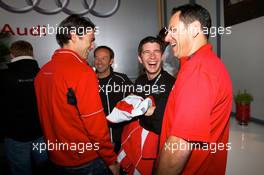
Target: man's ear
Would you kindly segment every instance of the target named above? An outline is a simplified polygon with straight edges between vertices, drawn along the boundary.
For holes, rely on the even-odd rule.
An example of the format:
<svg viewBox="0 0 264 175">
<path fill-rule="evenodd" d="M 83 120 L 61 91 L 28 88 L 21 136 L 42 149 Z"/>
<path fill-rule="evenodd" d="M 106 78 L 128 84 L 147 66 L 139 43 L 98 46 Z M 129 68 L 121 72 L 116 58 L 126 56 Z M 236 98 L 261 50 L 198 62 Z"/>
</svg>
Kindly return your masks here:
<svg viewBox="0 0 264 175">
<path fill-rule="evenodd" d="M 114 58 L 110 59 L 110 64 L 111 66 L 114 62 Z"/>
<path fill-rule="evenodd" d="M 201 31 L 201 23 L 198 21 L 196 20 L 190 24 L 189 25 L 189 32 L 191 32 L 191 35 L 194 39 Z"/>
<path fill-rule="evenodd" d="M 165 59 L 165 52 L 164 54 L 165 50 L 165 48 L 161 56 L 161 60 L 164 61 Z"/>
<path fill-rule="evenodd" d="M 75 34 L 77 33 L 72 32 L 70 33 L 72 42 L 75 43 L 77 40 L 78 39 L 80 38 Z"/>
<path fill-rule="evenodd" d="M 138 56 L 138 59 L 141 64 L 142 64 L 142 60 L 140 56 Z"/>
<path fill-rule="evenodd" d="M 11 59 L 15 58 L 15 57 L 11 52 L 10 55 Z"/>
</svg>

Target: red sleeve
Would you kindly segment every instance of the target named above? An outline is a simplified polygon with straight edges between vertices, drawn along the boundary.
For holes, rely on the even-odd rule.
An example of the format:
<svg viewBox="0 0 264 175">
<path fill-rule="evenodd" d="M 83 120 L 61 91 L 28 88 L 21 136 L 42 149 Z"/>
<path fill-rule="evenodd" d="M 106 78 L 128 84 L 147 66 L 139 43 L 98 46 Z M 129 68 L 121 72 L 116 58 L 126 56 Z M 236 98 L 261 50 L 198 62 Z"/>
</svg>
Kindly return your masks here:
<svg viewBox="0 0 264 175">
<path fill-rule="evenodd" d="M 91 69 L 91 71 L 81 76 L 81 79 L 78 85 L 77 100 L 78 98 L 78 107 L 81 114 L 82 120 L 85 126 L 89 136 L 90 141 L 94 143 L 98 143 L 99 148 L 98 153 L 101 158 L 105 161 L 107 165 L 113 164 L 117 159 L 116 155 L 114 152 L 114 148 L 111 142 L 108 128 L 106 119 L 99 94 L 98 83 L 95 73 Z"/>
<path fill-rule="evenodd" d="M 182 74 L 177 83 L 175 88 L 177 88 L 175 92 L 174 97 L 175 102 L 173 107 L 171 128 L 168 135 L 173 135 L 184 139 L 188 141 L 210 142 L 210 115 L 212 103 L 212 82 L 207 74 L 201 70 L 197 68 L 191 72 Z"/>
</svg>

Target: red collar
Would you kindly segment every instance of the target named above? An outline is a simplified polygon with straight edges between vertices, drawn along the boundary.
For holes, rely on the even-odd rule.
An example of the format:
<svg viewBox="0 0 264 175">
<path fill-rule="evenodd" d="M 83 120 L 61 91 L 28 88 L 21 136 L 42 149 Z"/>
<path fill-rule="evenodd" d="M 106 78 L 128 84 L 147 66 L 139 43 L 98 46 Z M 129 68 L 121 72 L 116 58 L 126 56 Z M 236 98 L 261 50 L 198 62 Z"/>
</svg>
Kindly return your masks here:
<svg viewBox="0 0 264 175">
<path fill-rule="evenodd" d="M 210 51 L 211 49 L 212 51 L 212 45 L 210 44 L 206 44 L 202 46 L 195 52 L 188 58 L 190 58 L 198 54 L 199 54 Z"/>
<path fill-rule="evenodd" d="M 188 57 L 189 56 L 181 57 L 180 60 L 180 65 L 181 67 L 187 62 L 194 56 L 198 54 L 200 54 L 206 52 L 207 52 L 212 49 L 212 45 L 210 44 L 206 44 L 202 46 L 195 52 L 190 56 Z"/>
<path fill-rule="evenodd" d="M 61 49 L 56 50 L 54 54 L 70 54 L 76 58 L 79 62 L 87 64 L 87 62 L 77 53 L 72 50 L 68 49 L 61 48 Z"/>
</svg>

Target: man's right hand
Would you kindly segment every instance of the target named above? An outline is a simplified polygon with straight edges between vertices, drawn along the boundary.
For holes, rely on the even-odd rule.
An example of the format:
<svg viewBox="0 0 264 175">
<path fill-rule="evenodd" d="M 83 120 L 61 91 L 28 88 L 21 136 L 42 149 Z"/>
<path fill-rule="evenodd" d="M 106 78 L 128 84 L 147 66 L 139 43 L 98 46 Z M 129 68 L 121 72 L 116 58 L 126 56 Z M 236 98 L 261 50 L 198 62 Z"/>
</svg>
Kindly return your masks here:
<svg viewBox="0 0 264 175">
<path fill-rule="evenodd" d="M 152 106 L 149 108 L 148 109 L 144 115 L 146 116 L 150 116 L 153 115 L 154 112 L 156 108 L 156 106 Z"/>
<path fill-rule="evenodd" d="M 119 175 L 120 170 L 120 166 L 119 163 L 115 163 L 111 165 L 110 164 L 109 168 L 113 174 L 114 175 Z"/>
</svg>

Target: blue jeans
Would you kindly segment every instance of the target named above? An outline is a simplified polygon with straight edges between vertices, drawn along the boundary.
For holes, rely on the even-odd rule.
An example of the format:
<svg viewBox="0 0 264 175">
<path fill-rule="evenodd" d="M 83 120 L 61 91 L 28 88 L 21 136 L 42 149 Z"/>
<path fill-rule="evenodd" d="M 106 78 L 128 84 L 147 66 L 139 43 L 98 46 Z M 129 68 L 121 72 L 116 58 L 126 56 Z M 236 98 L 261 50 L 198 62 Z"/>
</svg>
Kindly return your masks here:
<svg viewBox="0 0 264 175">
<path fill-rule="evenodd" d="M 107 166 L 106 165 L 101 158 L 97 158 L 87 163 L 87 164 L 76 167 L 66 167 L 54 165 L 55 167 L 56 175 L 110 175 L 111 173 Z"/>
<path fill-rule="evenodd" d="M 26 142 L 22 142 L 14 140 L 10 138 L 5 138 L 4 143 L 5 151 L 5 155 L 12 175 L 31 175 L 32 173 L 32 168 L 33 170 L 32 162 L 37 167 L 47 163 L 48 160 L 47 151 L 45 151 L 41 153 L 37 150 L 33 150 L 33 143 L 42 143 L 44 142 L 43 137 L 42 137 L 32 141 Z"/>
</svg>

